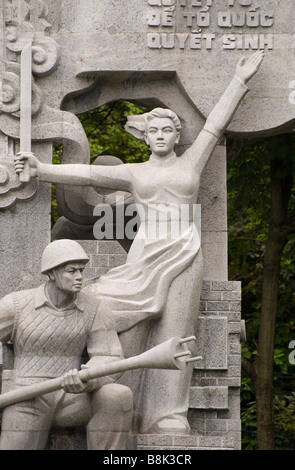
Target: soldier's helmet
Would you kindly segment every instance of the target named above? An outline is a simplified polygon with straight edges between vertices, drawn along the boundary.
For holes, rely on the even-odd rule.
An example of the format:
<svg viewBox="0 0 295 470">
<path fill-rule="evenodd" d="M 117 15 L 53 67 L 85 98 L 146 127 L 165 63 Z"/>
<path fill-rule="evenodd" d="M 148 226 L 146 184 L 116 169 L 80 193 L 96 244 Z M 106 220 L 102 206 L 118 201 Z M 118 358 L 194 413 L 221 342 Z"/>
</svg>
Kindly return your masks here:
<svg viewBox="0 0 295 470">
<path fill-rule="evenodd" d="M 66 263 L 73 262 L 83 262 L 86 264 L 89 260 L 89 258 L 80 244 L 72 240 L 66 239 L 57 240 L 49 244 L 45 249 L 42 256 L 41 263 L 41 273 L 45 274 L 53 269 Z"/>
</svg>

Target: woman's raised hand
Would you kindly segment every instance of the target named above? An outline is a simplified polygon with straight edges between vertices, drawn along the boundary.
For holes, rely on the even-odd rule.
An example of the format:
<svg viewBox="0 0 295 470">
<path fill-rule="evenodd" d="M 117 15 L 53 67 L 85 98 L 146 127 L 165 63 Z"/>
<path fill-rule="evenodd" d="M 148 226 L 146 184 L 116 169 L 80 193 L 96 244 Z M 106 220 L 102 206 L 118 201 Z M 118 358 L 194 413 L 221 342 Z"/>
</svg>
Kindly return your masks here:
<svg viewBox="0 0 295 470">
<path fill-rule="evenodd" d="M 236 74 L 241 81 L 246 84 L 252 77 L 256 74 L 260 67 L 264 57 L 264 51 L 258 51 L 252 55 L 248 58 L 244 57 L 238 62 L 236 69 Z"/>
</svg>

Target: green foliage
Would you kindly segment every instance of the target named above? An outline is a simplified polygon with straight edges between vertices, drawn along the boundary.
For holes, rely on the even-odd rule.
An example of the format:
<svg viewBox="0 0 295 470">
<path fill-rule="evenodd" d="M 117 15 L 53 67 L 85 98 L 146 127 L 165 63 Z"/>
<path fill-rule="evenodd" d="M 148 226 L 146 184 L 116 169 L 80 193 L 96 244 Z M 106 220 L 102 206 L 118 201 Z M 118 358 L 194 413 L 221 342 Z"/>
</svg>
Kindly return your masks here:
<svg viewBox="0 0 295 470">
<path fill-rule="evenodd" d="M 81 122 L 87 135 L 89 142 L 91 154 L 91 163 L 100 155 L 112 155 L 118 157 L 125 163 L 129 163 L 145 161 L 149 158 L 149 151 L 147 145 L 143 142 L 139 141 L 134 137 L 127 133 L 124 128 L 128 116 L 139 114 L 146 112 L 145 108 L 137 106 L 132 103 L 124 101 L 120 101 L 104 105 L 100 108 L 79 116 Z"/>
<path fill-rule="evenodd" d="M 56 186 L 54 183 L 51 188 L 52 193 L 51 198 L 51 222 L 52 228 L 60 216 L 56 199 Z M 56 144 L 55 146 L 54 144 L 53 155 L 53 164 L 60 164 L 62 159 L 62 145 L 60 144 Z"/>
<path fill-rule="evenodd" d="M 245 410 L 242 409 L 241 418 L 243 428 L 242 441 L 243 450 L 256 450 L 256 431 L 257 427 L 256 408 L 256 403 L 252 401 L 247 404 Z"/>
<path fill-rule="evenodd" d="M 89 142 L 91 159 L 92 164 L 99 155 L 109 155 L 118 157 L 125 163 L 131 163 L 144 161 L 148 160 L 150 154 L 148 146 L 125 131 L 124 127 L 129 115 L 134 115 L 141 114 L 147 111 L 145 108 L 126 101 L 119 101 L 104 105 L 97 109 L 78 116 L 83 126 Z M 55 194 L 55 184 L 52 187 L 52 206 L 51 217 L 53 226 L 59 217 L 58 209 Z M 54 146 L 53 163 L 58 165 L 62 160 L 62 145 L 58 144 Z"/>
<path fill-rule="evenodd" d="M 291 393 L 290 395 L 275 395 L 274 400 L 274 420 L 276 431 L 276 450 L 295 450 L 295 393 Z M 256 402 L 250 402 L 245 410 L 241 412 L 241 416 L 243 427 L 243 437 L 242 441 L 244 450 L 256 450 L 256 431 L 257 427 L 256 414 Z"/>
<path fill-rule="evenodd" d="M 243 284 L 243 312 L 247 323 L 248 343 L 252 344 L 253 352 L 257 349 L 255 345 L 259 323 L 259 315 L 263 269 L 263 259 L 268 230 L 269 210 L 271 202 L 270 195 L 270 160 L 273 155 L 272 148 L 267 139 L 261 140 L 246 141 L 243 147 L 241 153 L 237 159 L 228 166 L 228 203 L 229 225 L 229 269 L 231 279 L 242 280 Z M 295 273 L 294 259 L 295 245 L 294 241 L 295 199 L 293 192 L 289 206 L 289 242 L 286 246 L 282 257 L 280 287 L 280 306 L 278 314 L 278 318 L 286 321 L 281 327 L 283 331 L 283 337 L 287 340 L 286 335 L 290 328 L 295 299 L 294 293 Z"/>
<path fill-rule="evenodd" d="M 275 423 L 277 431 L 277 449 L 282 450 L 295 450 L 295 393 L 290 394 L 292 395 L 286 396 L 275 396 Z"/>
<path fill-rule="evenodd" d="M 231 280 L 241 280 L 243 288 L 242 315 L 246 321 L 247 335 L 247 342 L 242 345 L 242 353 L 244 358 L 253 362 L 257 355 L 263 275 L 263 265 L 265 245 L 268 236 L 270 207 L 272 202 L 270 188 L 272 159 L 282 159 L 281 172 L 287 171 L 291 172 L 294 167 L 295 152 L 290 152 L 290 140 L 294 141 L 294 136 L 279 136 L 278 138 L 254 140 L 244 142 L 240 155 L 228 165 L 228 204 L 229 226 L 229 275 Z M 279 293 L 274 359 L 275 420 L 277 448 L 290 448 L 291 444 L 288 433 L 294 433 L 294 402 L 288 397 L 295 389 L 295 381 L 294 366 L 289 363 L 288 356 L 290 352 L 288 345 L 291 340 L 295 338 L 295 320 L 294 316 L 295 296 L 295 267 L 294 263 L 295 247 L 295 188 L 293 188 L 288 210 L 288 217 L 286 229 L 288 233 L 288 241 L 282 254 Z M 249 377 L 243 373 L 242 386 L 242 401 L 243 447 L 248 450 L 256 448 L 256 411 L 254 390 Z M 289 430 L 282 424 L 288 422 Z"/>
</svg>

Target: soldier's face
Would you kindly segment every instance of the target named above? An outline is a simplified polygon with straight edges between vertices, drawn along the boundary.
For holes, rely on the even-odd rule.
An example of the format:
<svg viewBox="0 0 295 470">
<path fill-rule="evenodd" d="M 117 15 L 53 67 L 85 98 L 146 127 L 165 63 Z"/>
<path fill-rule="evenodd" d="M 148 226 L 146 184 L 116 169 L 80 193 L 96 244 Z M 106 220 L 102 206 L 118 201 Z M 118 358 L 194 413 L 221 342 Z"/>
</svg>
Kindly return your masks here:
<svg viewBox="0 0 295 470">
<path fill-rule="evenodd" d="M 76 293 L 80 292 L 82 288 L 83 276 L 83 272 L 85 267 L 85 263 L 73 262 L 74 263 L 69 263 L 58 267 L 53 270 L 55 282 L 59 289 L 65 292 L 70 293 Z"/>
</svg>

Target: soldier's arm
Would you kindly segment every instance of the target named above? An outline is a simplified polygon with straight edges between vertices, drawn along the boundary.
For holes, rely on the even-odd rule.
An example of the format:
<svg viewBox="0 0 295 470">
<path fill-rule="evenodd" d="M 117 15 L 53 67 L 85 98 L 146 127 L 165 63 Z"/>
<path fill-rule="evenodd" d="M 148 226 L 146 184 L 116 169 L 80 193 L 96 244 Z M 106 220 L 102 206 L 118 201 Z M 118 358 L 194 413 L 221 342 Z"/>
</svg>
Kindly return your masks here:
<svg viewBox="0 0 295 470">
<path fill-rule="evenodd" d="M 15 318 L 15 307 L 12 295 L 8 295 L 0 300 L 0 342 L 7 343 L 11 338 L 13 330 Z"/>
<path fill-rule="evenodd" d="M 115 361 L 120 360 L 123 356 L 122 348 L 117 334 L 115 321 L 112 315 L 111 310 L 107 301 L 103 299 L 97 302 L 97 309 L 92 321 L 87 343 L 87 352 L 90 359 L 85 365 L 82 365 L 82 369 L 94 367 Z M 62 388 L 67 392 L 76 394 L 93 392 L 106 384 L 115 382 L 122 374 L 116 374 L 109 376 L 105 376 L 85 382 L 81 381 L 77 369 L 70 371 L 64 375 L 61 381 Z"/>
</svg>

